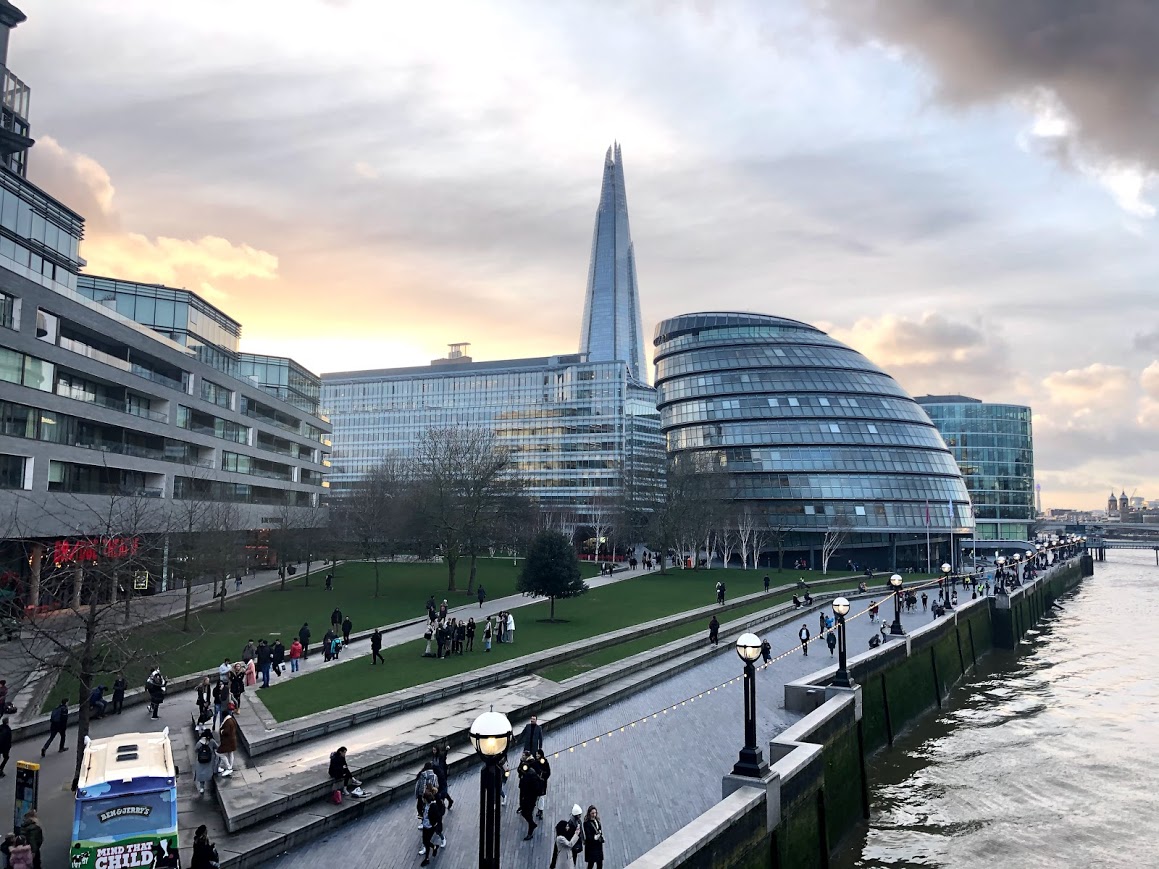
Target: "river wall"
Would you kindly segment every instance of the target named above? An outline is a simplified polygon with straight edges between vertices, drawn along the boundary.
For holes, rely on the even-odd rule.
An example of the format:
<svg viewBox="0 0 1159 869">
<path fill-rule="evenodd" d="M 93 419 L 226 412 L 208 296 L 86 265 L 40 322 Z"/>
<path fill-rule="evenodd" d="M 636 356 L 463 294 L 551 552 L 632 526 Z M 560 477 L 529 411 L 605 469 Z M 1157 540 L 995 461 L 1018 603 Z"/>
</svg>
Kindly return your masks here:
<svg viewBox="0 0 1159 869">
<path fill-rule="evenodd" d="M 1093 559 L 1087 555 L 1058 566 L 1010 594 L 964 601 L 957 610 L 871 652 L 850 658 L 847 665 L 856 687 L 847 690 L 830 685 L 837 669 L 832 666 L 785 686 L 785 706 L 808 714 L 769 743 L 769 773 L 763 780 L 729 775 L 723 777 L 721 802 L 632 863 L 628 869 L 822 869 L 845 836 L 868 816 L 867 760 L 871 753 L 891 745 L 900 731 L 933 708 L 939 708 L 952 688 L 991 648 L 1014 649 L 1025 631 L 1036 623 L 1054 600 L 1093 574 Z"/>
</svg>

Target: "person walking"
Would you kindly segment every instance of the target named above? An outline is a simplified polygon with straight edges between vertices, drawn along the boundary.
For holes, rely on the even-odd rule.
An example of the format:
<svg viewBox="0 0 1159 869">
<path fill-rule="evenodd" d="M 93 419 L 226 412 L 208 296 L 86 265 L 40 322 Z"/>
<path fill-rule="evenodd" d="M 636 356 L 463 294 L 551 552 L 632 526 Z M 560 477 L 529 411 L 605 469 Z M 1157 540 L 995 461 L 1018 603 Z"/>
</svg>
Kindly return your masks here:
<svg viewBox="0 0 1159 869">
<path fill-rule="evenodd" d="M 719 639 L 719 628 L 720 624 L 716 616 L 714 614 L 709 623 L 709 643 L 712 645 L 718 645 Z"/>
<path fill-rule="evenodd" d="M 928 609 L 928 595 L 924 591 L 921 595 L 922 609 L 925 613 Z"/>
<path fill-rule="evenodd" d="M 448 810 L 453 807 L 455 800 L 449 795 L 447 753 L 449 746 L 436 747 L 433 750 L 432 766 L 436 774 L 438 783 L 437 793 L 439 801 L 444 801 Z"/>
<path fill-rule="evenodd" d="M 826 634 L 826 643 L 829 651 L 832 657 L 837 644 L 836 632 L 833 630 L 829 630 Z"/>
<path fill-rule="evenodd" d="M 8 716 L 4 716 L 0 721 L 0 777 L 6 777 L 4 770 L 9 760 L 13 738 Z"/>
<path fill-rule="evenodd" d="M 604 852 L 603 854 L 604 838 L 602 830 L 602 823 L 597 808 L 592 804 L 587 811 L 583 823 L 584 856 L 587 866 L 596 869 L 603 869 Z"/>
<path fill-rule="evenodd" d="M 509 611 L 506 618 L 506 635 L 505 642 L 510 643 L 514 643 L 514 637 L 516 626 L 513 614 Z"/>
<path fill-rule="evenodd" d="M 289 652 L 291 674 L 299 671 L 300 661 L 304 653 L 304 649 L 302 644 L 298 638 L 295 638 L 292 643 Z"/>
<path fill-rule="evenodd" d="M 206 825 L 202 824 L 197 828 L 194 838 L 190 869 L 217 869 L 220 859 L 216 849 L 209 839 Z"/>
<path fill-rule="evenodd" d="M 718 581 L 715 586 L 717 603 L 722 605 L 724 602 L 724 587 L 722 582 Z"/>
<path fill-rule="evenodd" d="M 761 652 L 764 664 L 768 664 L 771 660 L 771 645 L 768 639 L 764 638 L 761 644 Z"/>
<path fill-rule="evenodd" d="M 256 646 L 253 640 L 251 638 L 243 648 L 242 657 L 243 664 L 246 664 L 256 656 Z"/>
<path fill-rule="evenodd" d="M 763 580 L 764 592 L 767 593 L 770 591 L 770 578 L 768 574 L 765 574 Z"/>
<path fill-rule="evenodd" d="M 826 617 L 824 612 L 819 612 L 819 633 L 823 633 L 825 629 L 826 625 Z"/>
<path fill-rule="evenodd" d="M 240 707 L 241 699 L 244 694 L 246 685 L 245 670 L 240 662 L 236 662 L 230 672 L 229 680 L 230 688 L 230 693 L 233 699 L 233 704 L 234 708 Z"/>
<path fill-rule="evenodd" d="M 527 725 L 526 725 L 519 738 L 519 742 L 523 747 L 525 751 L 533 756 L 543 748 L 543 731 L 542 727 L 538 722 L 537 715 L 532 715 Z"/>
<path fill-rule="evenodd" d="M 537 820 L 542 820 L 544 816 L 544 809 L 549 779 L 551 775 L 551 767 L 544 754 L 542 747 L 534 753 L 533 761 L 537 766 L 537 771 L 541 779 L 541 791 L 536 803 L 536 814 Z"/>
<path fill-rule="evenodd" d="M 33 869 L 34 863 L 34 857 L 31 847 L 22 835 L 13 835 L 10 848 L 7 852 L 9 869 Z"/>
<path fill-rule="evenodd" d="M 311 632 L 308 625 L 308 622 L 304 622 L 298 633 L 298 639 L 302 648 L 302 653 L 301 658 L 308 659 L 308 650 L 311 637 Z"/>
<path fill-rule="evenodd" d="M 339 607 L 336 606 L 330 616 L 331 628 L 337 631 L 342 622 L 343 616 L 342 612 Z"/>
<path fill-rule="evenodd" d="M 341 626 L 344 644 L 349 644 L 350 640 L 350 635 L 353 626 L 351 618 L 347 615 L 342 621 Z"/>
<path fill-rule="evenodd" d="M 477 596 L 479 608 L 482 608 L 487 596 L 484 587 L 480 584 L 477 590 Z"/>
<path fill-rule="evenodd" d="M 219 681 L 213 687 L 212 692 L 212 696 L 214 716 L 214 725 L 221 720 L 224 708 L 228 705 L 229 699 L 229 690 L 228 683 L 224 683 Z"/>
<path fill-rule="evenodd" d="M 415 795 L 416 799 L 416 810 L 419 828 L 423 829 L 423 813 L 426 795 L 428 790 L 433 794 L 437 794 L 438 788 L 438 779 L 432 761 L 427 761 L 416 777 Z"/>
<path fill-rule="evenodd" d="M 31 849 L 33 858 L 32 869 L 42 869 L 41 852 L 44 841 L 44 833 L 39 821 L 37 810 L 33 809 L 24 815 L 20 833 Z"/>
<path fill-rule="evenodd" d="M 535 805 L 541 790 L 541 782 L 534 764 L 529 762 L 531 756 L 525 753 L 523 760 L 518 767 L 519 775 L 519 804 L 518 813 L 526 820 L 528 827 L 524 840 L 529 841 L 533 838 L 533 834 L 538 825 L 535 819 Z"/>
<path fill-rule="evenodd" d="M 194 750 L 195 757 L 194 776 L 199 795 L 204 795 L 206 785 L 212 781 L 218 766 L 218 759 L 217 754 L 218 744 L 213 738 L 211 730 L 207 728 L 201 731 Z"/>
<path fill-rule="evenodd" d="M 159 716 L 159 708 L 165 698 L 167 683 L 159 668 L 154 668 L 147 680 L 145 685 L 149 698 L 149 709 L 152 720 L 157 720 Z"/>
<path fill-rule="evenodd" d="M 256 658 L 254 658 L 245 663 L 244 676 L 245 684 L 248 688 L 257 685 Z"/>
<path fill-rule="evenodd" d="M 484 646 L 484 651 L 488 654 L 491 650 L 493 628 L 491 619 L 489 618 L 485 623 L 483 632 Z"/>
<path fill-rule="evenodd" d="M 385 660 L 381 654 L 382 642 L 382 634 L 380 629 L 376 627 L 371 636 L 370 643 L 372 654 L 372 666 L 381 660 L 385 665 Z"/>
<path fill-rule="evenodd" d="M 261 675 L 263 688 L 269 688 L 269 683 L 270 673 L 272 665 L 272 650 L 265 639 L 261 639 L 257 648 L 256 659 L 256 667 Z"/>
<path fill-rule="evenodd" d="M 423 859 L 419 866 L 429 866 L 431 857 L 435 855 L 440 847 L 439 842 L 446 842 L 443 833 L 443 818 L 445 814 L 445 808 L 432 789 L 428 788 L 424 798 L 424 805 L 422 819 L 422 827 Z"/>
<path fill-rule="evenodd" d="M 465 627 L 466 635 L 466 651 L 473 651 L 473 646 L 476 630 L 476 624 L 473 617 L 469 617 Z"/>
<path fill-rule="evenodd" d="M 54 708 L 50 716 L 50 731 L 48 737 L 41 750 L 41 757 L 45 757 L 47 751 L 54 739 L 59 735 L 59 752 L 64 753 L 67 749 L 65 739 L 69 713 L 67 700 L 62 698 L 58 706 Z"/>
<path fill-rule="evenodd" d="M 804 655 L 808 657 L 808 645 L 810 638 L 810 633 L 807 625 L 803 624 L 802 625 L 798 635 L 799 637 Z"/>
<path fill-rule="evenodd" d="M 122 713 L 126 689 L 127 689 L 127 681 L 123 674 L 119 674 L 113 684 L 112 704 L 114 713 L 118 715 Z"/>
<path fill-rule="evenodd" d="M 286 657 L 286 649 L 279 637 L 272 645 L 271 652 L 272 667 L 275 674 L 280 677 L 281 676 Z"/>
<path fill-rule="evenodd" d="M 226 684 L 228 684 L 231 671 L 232 671 L 232 665 L 229 658 L 224 658 L 222 663 L 218 666 L 218 672 L 219 682 Z"/>
<path fill-rule="evenodd" d="M 221 722 L 218 743 L 216 749 L 220 763 L 220 773 L 223 778 L 232 776 L 234 769 L 234 755 L 237 749 L 238 741 L 238 726 L 234 716 L 237 707 L 231 702 L 226 708 L 226 712 Z"/>
<path fill-rule="evenodd" d="M 325 578 L 325 589 L 328 593 L 333 590 L 333 585 L 334 575 L 332 572 L 328 572 Z"/>
</svg>

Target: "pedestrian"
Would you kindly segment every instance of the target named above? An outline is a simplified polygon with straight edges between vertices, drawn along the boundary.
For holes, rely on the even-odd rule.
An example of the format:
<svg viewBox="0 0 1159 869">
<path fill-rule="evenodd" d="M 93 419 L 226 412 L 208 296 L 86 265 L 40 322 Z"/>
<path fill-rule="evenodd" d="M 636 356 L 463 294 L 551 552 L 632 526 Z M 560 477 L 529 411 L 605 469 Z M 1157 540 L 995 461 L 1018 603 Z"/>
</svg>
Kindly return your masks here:
<svg viewBox="0 0 1159 869">
<path fill-rule="evenodd" d="M 553 852 L 550 869 L 555 869 L 558 860 L 561 855 L 566 859 L 572 859 L 572 850 L 579 842 L 582 835 L 582 827 L 578 825 L 571 825 L 567 820 L 560 820 L 556 825 Z"/>
<path fill-rule="evenodd" d="M 831 655 L 833 654 L 837 643 L 836 631 L 830 630 L 826 634 L 826 643 Z"/>
<path fill-rule="evenodd" d="M 485 623 L 483 634 L 484 644 L 484 651 L 488 654 L 491 650 L 493 631 L 492 619 L 488 618 Z"/>
<path fill-rule="evenodd" d="M 764 590 L 767 594 L 770 590 L 770 578 L 768 574 L 765 574 L 763 581 Z"/>
<path fill-rule="evenodd" d="M 91 692 L 88 699 L 88 704 L 90 711 L 94 719 L 100 719 L 104 717 L 108 704 L 103 695 L 107 688 L 103 685 L 97 685 Z"/>
<path fill-rule="evenodd" d="M 302 658 L 307 660 L 308 656 L 309 643 L 311 638 L 311 632 L 308 625 L 308 622 L 304 622 L 298 633 L 298 639 L 302 647 Z"/>
<path fill-rule="evenodd" d="M 528 827 L 524 840 L 528 841 L 532 839 L 534 831 L 538 825 L 535 819 L 535 805 L 540 793 L 541 783 L 539 776 L 534 764 L 530 763 L 530 756 L 526 752 L 519 766 L 519 804 L 518 813 L 527 821 Z"/>
<path fill-rule="evenodd" d="M 145 686 L 149 699 L 148 707 L 153 720 L 157 720 L 159 716 L 159 708 L 165 698 L 167 681 L 159 669 L 155 667 L 146 681 Z"/>
<path fill-rule="evenodd" d="M 882 620 L 879 630 L 882 640 L 883 641 L 887 640 L 888 630 L 886 623 Z"/>
<path fill-rule="evenodd" d="M 273 671 L 277 676 L 281 677 L 286 655 L 286 649 L 279 637 L 274 643 L 271 649 L 271 658 Z"/>
<path fill-rule="evenodd" d="M 219 682 L 228 684 L 232 667 L 230 659 L 225 658 L 222 663 L 218 668 L 218 672 Z"/>
<path fill-rule="evenodd" d="M 505 642 L 510 643 L 514 643 L 514 637 L 516 626 L 513 614 L 509 611 L 506 618 L 506 637 Z"/>
<path fill-rule="evenodd" d="M 807 625 L 803 624 L 799 632 L 799 637 L 804 655 L 808 656 L 808 645 L 810 638 L 810 633 Z"/>
<path fill-rule="evenodd" d="M 112 700 L 113 712 L 118 715 L 122 712 L 126 688 L 127 690 L 127 681 L 123 673 L 117 675 L 117 677 L 114 682 Z"/>
<path fill-rule="evenodd" d="M 4 770 L 9 760 L 13 738 L 8 716 L 4 716 L 0 721 L 0 777 L 6 777 Z"/>
<path fill-rule="evenodd" d="M 718 580 L 715 587 L 717 603 L 722 605 L 724 601 L 724 596 L 723 583 Z"/>
<path fill-rule="evenodd" d="M 928 608 L 928 595 L 924 591 L 921 595 L 922 608 L 923 612 L 926 612 Z"/>
<path fill-rule="evenodd" d="M 324 661 L 329 662 L 332 658 L 332 643 L 336 636 L 336 635 L 332 627 L 323 635 L 322 642 Z"/>
<path fill-rule="evenodd" d="M 212 688 L 209 676 L 205 676 L 197 688 L 196 703 L 199 713 L 203 714 L 212 705 Z"/>
<path fill-rule="evenodd" d="M 879 613 L 879 604 L 875 601 L 871 601 L 869 608 L 869 617 L 871 622 L 875 621 Z"/>
<path fill-rule="evenodd" d="M 432 794 L 437 794 L 438 786 L 438 779 L 432 761 L 427 761 L 416 777 L 415 795 L 416 799 L 416 810 L 419 828 L 423 828 L 423 813 L 426 794 L 429 788 Z"/>
<path fill-rule="evenodd" d="M 211 730 L 207 728 L 201 731 L 195 746 L 195 754 L 194 775 L 199 795 L 204 795 L 206 785 L 212 781 L 218 766 L 217 750 L 219 745 L 213 738 Z"/>
<path fill-rule="evenodd" d="M 349 644 L 350 640 L 350 634 L 353 626 L 351 618 L 347 615 L 343 620 L 341 624 L 342 635 L 344 644 Z"/>
<path fill-rule="evenodd" d="M 528 723 L 525 727 L 518 740 L 526 752 L 532 755 L 543 749 L 543 731 L 542 727 L 538 722 L 537 715 L 532 715 Z"/>
<path fill-rule="evenodd" d="M 34 863 L 34 858 L 31 847 L 22 835 L 14 835 L 7 853 L 10 869 L 33 869 Z"/>
<path fill-rule="evenodd" d="M 325 578 L 325 590 L 329 592 L 333 590 L 333 582 L 334 576 L 332 572 L 328 572 Z"/>
<path fill-rule="evenodd" d="M 218 722 L 222 719 L 223 709 L 228 705 L 229 699 L 229 690 L 228 683 L 223 683 L 219 681 L 213 686 L 212 695 L 214 714 L 214 723 Z"/>
<path fill-rule="evenodd" d="M 587 866 L 596 869 L 603 869 L 604 853 L 603 855 L 604 837 L 602 830 L 602 823 L 597 808 L 592 804 L 588 809 L 583 823 L 584 855 Z"/>
<path fill-rule="evenodd" d="M 761 644 L 761 652 L 764 664 L 768 664 L 771 660 L 771 645 L 768 639 L 764 638 Z"/>
<path fill-rule="evenodd" d="M 466 625 L 461 619 L 456 622 L 455 629 L 455 646 L 459 655 L 463 655 L 466 642 Z"/>
<path fill-rule="evenodd" d="M 447 635 L 447 631 L 446 627 L 440 619 L 435 629 L 436 655 L 437 659 L 442 659 L 444 655 L 444 648 L 446 644 Z"/>
<path fill-rule="evenodd" d="M 303 646 L 299 639 L 295 638 L 292 643 L 289 652 L 291 673 L 299 672 L 300 660 L 303 656 L 304 650 Z"/>
<path fill-rule="evenodd" d="M 217 869 L 220 859 L 217 851 L 213 844 L 209 841 L 207 827 L 203 824 L 197 828 L 194 838 L 190 869 Z"/>
<path fill-rule="evenodd" d="M 438 609 L 438 616 L 440 620 L 445 622 L 447 620 L 449 611 L 448 603 L 447 599 L 444 599 Z"/>
<path fill-rule="evenodd" d="M 236 662 L 230 672 L 229 682 L 230 686 L 230 693 L 233 699 L 233 705 L 240 708 L 241 698 L 245 691 L 246 680 L 245 675 L 245 670 L 241 662 Z"/>
<path fill-rule="evenodd" d="M 432 655 L 431 646 L 432 648 L 432 642 L 435 637 L 435 627 L 431 624 L 429 622 L 424 633 L 424 637 L 426 644 L 423 657 L 431 657 Z"/>
<path fill-rule="evenodd" d="M 541 779 L 541 791 L 536 803 L 536 812 L 537 820 L 542 820 L 544 816 L 544 809 L 549 779 L 551 775 L 551 767 L 544 754 L 542 747 L 534 753 L 534 761 L 537 765 L 537 771 Z"/>
<path fill-rule="evenodd" d="M 484 587 L 480 584 L 477 591 L 477 596 L 479 608 L 482 608 L 484 603 L 486 599 L 486 593 Z"/>
<path fill-rule="evenodd" d="M 263 688 L 269 688 L 269 680 L 272 663 L 272 651 L 264 638 L 258 644 L 256 658 L 256 668 L 261 674 Z M 247 682 L 249 676 L 247 671 Z M 256 675 L 254 680 L 256 684 Z"/>
<path fill-rule="evenodd" d="M 572 830 L 578 830 L 579 834 L 578 839 L 571 849 L 571 858 L 574 867 L 577 863 L 579 855 L 583 852 L 584 846 L 583 819 L 583 812 L 581 808 L 578 804 L 573 804 L 571 812 L 571 816 L 568 822 L 569 838 Z"/>
<path fill-rule="evenodd" d="M 382 634 L 380 629 L 376 627 L 371 636 L 370 644 L 372 652 L 372 666 L 381 660 L 385 665 L 385 660 L 381 654 L 382 642 Z"/>
<path fill-rule="evenodd" d="M 247 687 L 252 687 L 257 684 L 256 659 L 251 659 L 245 663 L 244 676 L 245 683 Z"/>
<path fill-rule="evenodd" d="M 343 616 L 342 612 L 339 607 L 336 606 L 332 612 L 330 620 L 331 622 L 331 628 L 337 631 L 342 622 Z"/>
<path fill-rule="evenodd" d="M 469 617 L 466 626 L 466 651 L 473 651 L 473 646 L 476 630 L 476 624 L 473 617 Z"/>
<path fill-rule="evenodd" d="M 226 707 L 226 711 L 220 726 L 218 744 L 216 749 L 220 763 L 220 773 L 223 778 L 232 776 L 234 768 L 234 757 L 238 744 L 238 726 L 234 716 L 237 706 L 230 702 Z"/>
<path fill-rule="evenodd" d="M 709 623 L 709 643 L 712 645 L 718 645 L 719 639 L 719 628 L 720 624 L 716 616 L 714 614 Z"/>
<path fill-rule="evenodd" d="M 242 654 L 242 661 L 246 664 L 256 656 L 256 646 L 253 640 L 251 638 L 244 647 Z"/>
<path fill-rule="evenodd" d="M 63 697 L 58 706 L 54 708 L 50 716 L 50 732 L 48 738 L 42 747 L 41 756 L 45 757 L 48 748 L 51 744 L 55 737 L 59 735 L 59 752 L 66 752 L 65 737 L 69 713 L 67 700 Z"/>
<path fill-rule="evenodd" d="M 825 630 L 826 620 L 826 616 L 824 612 L 819 612 L 819 632 L 823 632 Z"/>
<path fill-rule="evenodd" d="M 495 641 L 501 645 L 504 641 L 504 636 L 506 629 L 506 611 L 500 611 L 496 617 L 495 630 Z"/>
<path fill-rule="evenodd" d="M 441 843 L 446 843 L 443 834 L 443 818 L 445 814 L 445 808 L 432 789 L 428 788 L 424 798 L 424 805 L 422 817 L 422 826 L 423 860 L 419 866 L 429 866 L 431 857 L 437 853 Z"/>
<path fill-rule="evenodd" d="M 24 815 L 21 835 L 31 848 L 33 858 L 32 865 L 33 869 L 42 869 L 41 858 L 41 851 L 44 841 L 44 834 L 39 822 L 37 810 L 33 809 Z"/>
<path fill-rule="evenodd" d="M 341 637 L 335 636 L 331 642 L 331 655 L 334 660 L 338 659 L 340 652 L 343 647 L 343 643 Z"/>
<path fill-rule="evenodd" d="M 447 759 L 448 746 L 435 746 L 433 750 L 432 765 L 437 777 L 437 795 L 439 800 L 445 802 L 447 810 L 453 808 L 455 800 L 449 795 L 448 782 L 449 773 Z"/>
</svg>

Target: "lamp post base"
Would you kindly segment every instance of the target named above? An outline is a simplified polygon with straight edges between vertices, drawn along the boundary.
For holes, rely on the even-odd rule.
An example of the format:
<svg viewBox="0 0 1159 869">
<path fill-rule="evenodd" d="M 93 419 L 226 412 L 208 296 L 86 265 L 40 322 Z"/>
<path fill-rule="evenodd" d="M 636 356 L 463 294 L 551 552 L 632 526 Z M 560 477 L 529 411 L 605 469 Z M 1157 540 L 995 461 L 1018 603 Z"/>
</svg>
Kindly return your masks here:
<svg viewBox="0 0 1159 869">
<path fill-rule="evenodd" d="M 897 636 L 904 636 L 905 632 L 900 620 L 895 618 L 895 619 L 890 628 L 890 634 Z"/>
<path fill-rule="evenodd" d="M 756 778 L 760 778 L 768 774 L 769 768 L 760 749 L 746 747 L 741 749 L 738 760 L 732 770 L 732 774 Z"/>
</svg>

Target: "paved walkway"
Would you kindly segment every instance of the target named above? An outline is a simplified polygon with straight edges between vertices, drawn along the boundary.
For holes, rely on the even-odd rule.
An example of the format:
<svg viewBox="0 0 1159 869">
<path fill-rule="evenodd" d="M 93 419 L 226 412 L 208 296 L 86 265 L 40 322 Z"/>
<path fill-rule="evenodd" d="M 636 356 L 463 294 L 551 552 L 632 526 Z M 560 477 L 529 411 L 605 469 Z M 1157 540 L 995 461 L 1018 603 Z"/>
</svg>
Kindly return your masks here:
<svg viewBox="0 0 1159 869">
<path fill-rule="evenodd" d="M 512 778 L 503 828 L 502 859 L 504 867 L 543 867 L 551 861 L 551 826 L 569 813 L 572 803 L 598 805 L 605 823 L 607 869 L 622 867 L 719 801 L 721 776 L 731 769 L 743 740 L 741 685 L 739 681 L 664 713 L 658 712 L 738 675 L 742 665 L 734 655 L 726 652 L 562 728 L 547 731 L 546 748 L 565 753 L 553 760 L 545 820 L 530 843 L 522 840 L 527 827 L 515 813 L 517 794 Z M 416 865 L 419 842 L 412 801 L 402 800 L 266 864 L 267 869 L 323 865 L 340 851 L 347 864 L 397 869 Z M 803 621 L 815 635 L 819 620 L 815 609 L 781 627 L 763 632 L 777 654 L 788 651 L 788 656 L 760 672 L 758 685 L 759 741 L 762 745 L 800 717 L 783 709 L 783 683 L 805 676 L 831 662 L 827 648 L 817 643 L 807 658 L 800 653 L 796 635 Z M 435 865 L 458 868 L 475 864 L 478 838 L 478 767 L 451 776 L 450 789 L 457 802 L 445 821 L 448 846 L 437 858 Z M 868 637 L 879 628 L 863 616 L 848 623 L 851 655 L 866 650 Z M 912 626 L 926 624 L 933 616 L 918 612 L 902 619 Z M 619 727 L 655 711 L 658 716 L 620 733 Z M 722 636 L 722 645 L 736 639 Z"/>
</svg>

